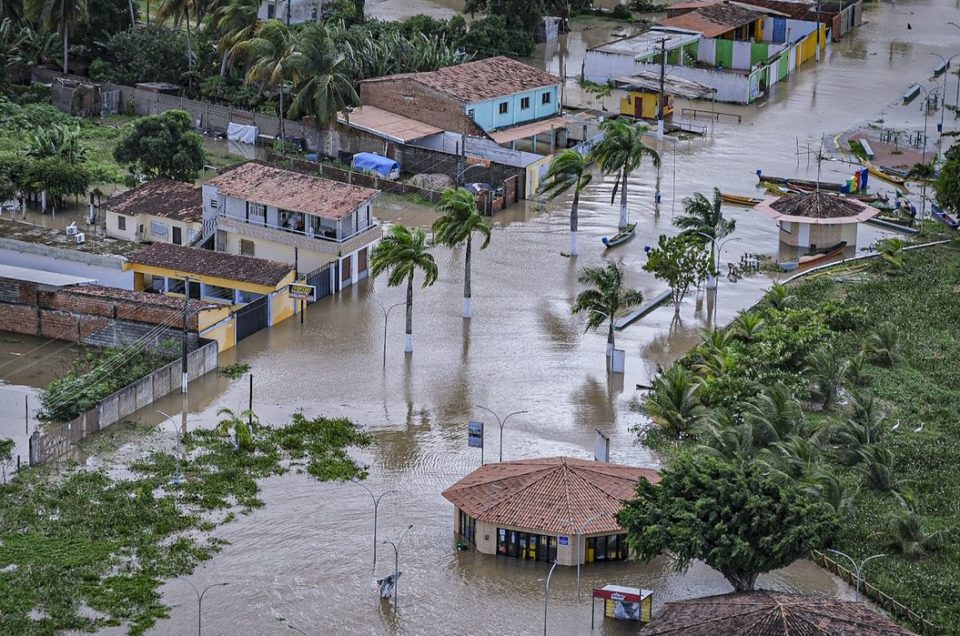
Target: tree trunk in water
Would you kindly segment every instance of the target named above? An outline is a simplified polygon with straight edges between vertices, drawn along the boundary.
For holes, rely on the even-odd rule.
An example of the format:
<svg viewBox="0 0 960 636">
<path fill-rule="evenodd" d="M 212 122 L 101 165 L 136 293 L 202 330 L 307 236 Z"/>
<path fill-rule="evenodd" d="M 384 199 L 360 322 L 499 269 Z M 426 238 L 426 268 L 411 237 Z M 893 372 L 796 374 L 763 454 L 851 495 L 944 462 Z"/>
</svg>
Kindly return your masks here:
<svg viewBox="0 0 960 636">
<path fill-rule="evenodd" d="M 466 245 L 465 260 L 464 294 L 463 311 L 463 317 L 467 319 L 472 317 L 471 273 L 472 235 L 468 234 Z"/>
<path fill-rule="evenodd" d="M 62 22 L 62 28 L 64 29 L 63 36 L 63 73 L 68 75 L 68 26 Z M 63 20 L 63 11 L 61 11 L 61 20 Z"/>
<path fill-rule="evenodd" d="M 408 282 L 406 294 L 406 307 L 405 352 L 411 353 L 413 349 L 412 318 L 413 296 L 413 277 L 412 275 L 408 278 Z"/>
<path fill-rule="evenodd" d="M 627 177 L 626 168 L 624 167 L 621 172 L 620 210 L 619 225 L 619 229 L 622 230 L 628 225 L 627 208 Z"/>
<path fill-rule="evenodd" d="M 579 189 L 575 193 L 570 214 L 570 256 L 577 256 L 578 254 L 577 234 L 578 226 L 578 219 Z"/>
<path fill-rule="evenodd" d="M 608 333 L 607 347 L 606 352 L 607 357 L 612 357 L 615 346 L 614 324 L 614 320 L 611 315 Z"/>
<path fill-rule="evenodd" d="M 736 592 L 743 592 L 752 591 L 755 589 L 755 585 L 758 574 L 756 573 L 724 573 L 724 576 L 729 583 L 734 587 Z"/>
</svg>

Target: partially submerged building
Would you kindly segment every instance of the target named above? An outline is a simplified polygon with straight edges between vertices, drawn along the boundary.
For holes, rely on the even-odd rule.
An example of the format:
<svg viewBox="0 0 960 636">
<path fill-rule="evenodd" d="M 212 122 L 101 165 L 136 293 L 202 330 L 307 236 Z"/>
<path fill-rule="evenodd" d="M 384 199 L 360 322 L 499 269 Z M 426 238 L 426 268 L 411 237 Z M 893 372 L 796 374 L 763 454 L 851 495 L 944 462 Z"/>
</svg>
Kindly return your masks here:
<svg viewBox="0 0 960 636">
<path fill-rule="evenodd" d="M 136 242 L 164 242 L 176 245 L 190 245 L 202 230 L 203 212 L 201 187 L 190 183 L 162 178 L 158 178 L 111 197 L 104 203 L 106 236 Z"/>
</svg>

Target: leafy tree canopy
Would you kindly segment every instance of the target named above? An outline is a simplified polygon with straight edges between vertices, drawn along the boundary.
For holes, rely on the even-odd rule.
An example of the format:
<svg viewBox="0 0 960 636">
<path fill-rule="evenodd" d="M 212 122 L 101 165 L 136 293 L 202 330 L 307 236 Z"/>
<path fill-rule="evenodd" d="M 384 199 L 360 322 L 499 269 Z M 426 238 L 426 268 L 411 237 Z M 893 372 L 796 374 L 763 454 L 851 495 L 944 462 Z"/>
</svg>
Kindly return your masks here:
<svg viewBox="0 0 960 636">
<path fill-rule="evenodd" d="M 187 45 L 183 32 L 152 24 L 122 31 L 114 35 L 106 42 L 104 59 L 97 60 L 91 65 L 90 73 L 92 80 L 107 81 L 131 86 L 140 82 L 162 82 L 179 83 L 187 72 Z"/>
<path fill-rule="evenodd" d="M 708 276 L 711 264 L 702 239 L 696 235 L 683 234 L 672 237 L 660 235 L 657 247 L 648 252 L 648 261 L 643 267 L 657 278 L 665 281 L 671 287 L 674 303 L 679 306 L 691 286 L 699 283 Z"/>
<path fill-rule="evenodd" d="M 960 143 L 950 148 L 945 154 L 946 161 L 941 168 L 939 176 L 934 183 L 937 201 L 939 205 L 946 209 L 956 212 L 960 211 Z"/>
<path fill-rule="evenodd" d="M 145 117 L 136 121 L 131 129 L 114 150 L 114 157 L 116 161 L 134 171 L 139 172 L 153 178 L 164 177 L 185 181 L 191 181 L 197 178 L 204 165 L 204 155 L 201 136 L 191 130 L 190 115 L 184 111 L 172 110 L 160 115 Z"/>
<path fill-rule="evenodd" d="M 738 591 L 753 590 L 758 575 L 788 565 L 812 550 L 828 544 L 838 529 L 837 515 L 829 505 L 815 502 L 796 485 L 780 482 L 765 474 L 762 465 L 741 460 L 729 462 L 703 455 L 682 454 L 663 471 L 658 486 L 643 480 L 637 487 L 637 498 L 627 502 L 618 515 L 619 524 L 628 529 L 628 541 L 641 558 L 648 561 L 665 552 L 674 556 L 677 569 L 683 572 L 695 560 L 702 560 L 721 573 Z"/>
<path fill-rule="evenodd" d="M 64 197 L 72 195 L 77 196 L 85 195 L 92 179 L 91 172 L 81 164 L 72 164 L 59 157 L 50 157 L 27 162 L 23 179 L 24 189 L 36 192 L 46 191 L 47 195 L 56 201 L 61 201 Z"/>
<path fill-rule="evenodd" d="M 468 51 L 482 57 L 505 55 L 520 57 L 529 57 L 535 49 L 535 42 L 529 35 L 500 15 L 489 15 L 472 23 L 468 32 L 461 42 L 462 46 Z"/>
</svg>

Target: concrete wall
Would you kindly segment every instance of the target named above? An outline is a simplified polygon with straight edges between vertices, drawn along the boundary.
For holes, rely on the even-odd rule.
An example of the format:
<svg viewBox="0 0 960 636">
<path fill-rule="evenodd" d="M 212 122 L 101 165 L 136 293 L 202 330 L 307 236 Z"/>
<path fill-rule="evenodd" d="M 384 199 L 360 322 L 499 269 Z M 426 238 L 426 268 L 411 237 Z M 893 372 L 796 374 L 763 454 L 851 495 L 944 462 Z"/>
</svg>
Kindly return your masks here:
<svg viewBox="0 0 960 636">
<path fill-rule="evenodd" d="M 148 407 L 156 400 L 179 389 L 181 382 L 181 360 L 176 360 L 100 401 L 95 408 L 69 422 L 44 426 L 44 432 L 31 439 L 31 465 L 52 460 L 67 452 L 72 444 L 127 417 L 139 410 Z M 188 377 L 191 381 L 218 368 L 218 350 L 216 342 L 209 342 L 188 354 Z"/>
<path fill-rule="evenodd" d="M 273 2 L 265 0 L 260 5 L 257 15 L 259 20 L 264 21 L 271 18 L 268 6 L 272 4 L 274 10 L 272 18 L 285 22 L 287 14 L 287 8 L 289 3 L 290 19 L 291 25 L 314 21 L 319 18 L 322 5 L 322 0 L 277 0 Z"/>
<path fill-rule="evenodd" d="M 202 228 L 200 223 L 191 223 L 149 214 L 132 215 L 122 215 L 109 210 L 106 214 L 106 234 L 111 237 L 136 242 L 154 242 L 173 243 L 173 227 L 179 228 L 181 233 L 181 245 L 189 245 L 192 238 Z M 166 229 L 165 233 L 155 233 L 155 224 L 160 224 Z M 119 217 L 125 217 L 125 229 L 121 230 L 119 226 Z"/>
<path fill-rule="evenodd" d="M 97 254 L 78 250 L 60 248 L 10 239 L 0 238 L 0 264 L 9 265 L 95 279 L 100 284 L 129 290 L 133 288 L 133 273 L 122 271 L 123 259 L 118 256 Z"/>
<path fill-rule="evenodd" d="M 467 116 L 467 107 L 463 102 L 408 78 L 399 77 L 395 79 L 361 82 L 360 95 L 362 103 L 405 116 L 418 121 L 424 121 L 445 130 L 472 135 L 483 135 L 483 130 Z"/>
</svg>

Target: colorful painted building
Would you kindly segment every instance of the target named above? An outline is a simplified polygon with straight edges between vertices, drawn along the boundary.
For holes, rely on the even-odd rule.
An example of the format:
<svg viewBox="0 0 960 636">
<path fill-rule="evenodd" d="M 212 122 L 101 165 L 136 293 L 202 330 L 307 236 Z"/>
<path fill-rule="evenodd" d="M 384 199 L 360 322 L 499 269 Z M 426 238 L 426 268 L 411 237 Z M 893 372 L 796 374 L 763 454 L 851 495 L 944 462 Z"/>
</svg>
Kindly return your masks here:
<svg viewBox="0 0 960 636">
<path fill-rule="evenodd" d="M 199 333 L 200 337 L 218 341 L 220 352 L 230 348 L 239 341 L 261 329 L 278 323 L 295 314 L 297 304 L 289 295 L 289 285 L 295 281 L 294 269 L 288 264 L 257 258 L 227 254 L 204 249 L 178 246 L 166 243 L 155 243 L 128 257 L 123 269 L 134 271 L 134 289 L 181 297 L 186 293 L 190 298 L 221 305 L 225 310 L 215 323 L 202 325 Z"/>
</svg>

